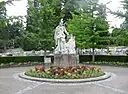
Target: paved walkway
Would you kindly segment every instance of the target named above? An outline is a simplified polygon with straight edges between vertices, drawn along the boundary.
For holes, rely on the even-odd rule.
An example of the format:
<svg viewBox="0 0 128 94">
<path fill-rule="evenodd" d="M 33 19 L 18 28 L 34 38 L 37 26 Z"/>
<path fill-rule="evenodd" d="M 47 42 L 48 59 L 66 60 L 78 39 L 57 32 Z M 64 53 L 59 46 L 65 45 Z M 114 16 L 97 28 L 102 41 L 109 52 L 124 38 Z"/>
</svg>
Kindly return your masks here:
<svg viewBox="0 0 128 94">
<path fill-rule="evenodd" d="M 90 83 L 72 84 L 53 84 L 37 82 L 27 81 L 29 80 L 24 80 L 18 77 L 17 74 L 23 72 L 23 71 L 33 67 L 28 67 L 10 68 L 0 69 L 0 94 L 128 94 L 128 68 L 115 67 L 101 66 L 105 71 L 113 73 L 111 78 L 104 81 Z"/>
</svg>

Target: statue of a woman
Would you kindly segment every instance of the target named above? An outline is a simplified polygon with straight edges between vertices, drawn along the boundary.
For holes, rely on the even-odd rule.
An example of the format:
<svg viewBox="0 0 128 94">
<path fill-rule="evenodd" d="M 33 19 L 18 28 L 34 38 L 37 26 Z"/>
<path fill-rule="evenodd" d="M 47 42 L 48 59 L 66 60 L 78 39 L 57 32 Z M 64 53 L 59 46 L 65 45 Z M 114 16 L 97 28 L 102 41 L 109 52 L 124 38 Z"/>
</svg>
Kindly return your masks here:
<svg viewBox="0 0 128 94">
<path fill-rule="evenodd" d="M 64 50 L 64 46 L 66 42 L 66 39 L 65 39 L 68 34 L 69 36 L 69 33 L 67 32 L 63 22 L 63 20 L 62 18 L 58 26 L 56 27 L 54 36 L 55 42 L 57 46 L 57 49 L 55 50 L 60 50 L 58 51 Z M 66 34 L 66 35 L 65 36 L 65 34 Z"/>
</svg>

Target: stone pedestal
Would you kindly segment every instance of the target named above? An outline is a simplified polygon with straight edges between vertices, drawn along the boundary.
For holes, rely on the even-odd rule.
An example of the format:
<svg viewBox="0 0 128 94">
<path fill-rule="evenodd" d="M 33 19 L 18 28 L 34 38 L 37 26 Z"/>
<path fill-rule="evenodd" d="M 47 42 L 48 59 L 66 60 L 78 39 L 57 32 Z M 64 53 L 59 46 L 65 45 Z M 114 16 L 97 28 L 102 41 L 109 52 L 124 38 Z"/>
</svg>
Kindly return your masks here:
<svg viewBox="0 0 128 94">
<path fill-rule="evenodd" d="M 75 66 L 76 64 L 76 54 L 55 54 L 54 57 L 54 66 L 62 67 L 66 67 Z"/>
</svg>

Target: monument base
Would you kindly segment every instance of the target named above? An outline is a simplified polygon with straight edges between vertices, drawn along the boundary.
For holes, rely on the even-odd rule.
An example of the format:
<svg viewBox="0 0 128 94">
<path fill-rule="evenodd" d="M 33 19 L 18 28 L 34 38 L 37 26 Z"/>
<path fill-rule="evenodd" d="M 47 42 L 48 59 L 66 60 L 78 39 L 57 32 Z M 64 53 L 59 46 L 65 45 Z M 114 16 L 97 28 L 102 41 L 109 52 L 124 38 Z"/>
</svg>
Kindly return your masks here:
<svg viewBox="0 0 128 94">
<path fill-rule="evenodd" d="M 76 64 L 76 54 L 55 54 L 54 57 L 54 66 L 61 67 L 66 67 L 75 66 Z"/>
</svg>

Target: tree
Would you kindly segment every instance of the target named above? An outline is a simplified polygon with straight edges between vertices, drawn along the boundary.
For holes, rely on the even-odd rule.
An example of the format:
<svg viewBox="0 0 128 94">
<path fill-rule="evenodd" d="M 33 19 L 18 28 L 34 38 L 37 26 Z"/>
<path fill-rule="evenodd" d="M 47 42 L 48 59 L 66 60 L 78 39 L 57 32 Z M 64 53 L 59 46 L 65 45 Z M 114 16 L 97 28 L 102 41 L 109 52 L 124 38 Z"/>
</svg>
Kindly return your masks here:
<svg viewBox="0 0 128 94">
<path fill-rule="evenodd" d="M 118 17 L 124 18 L 125 19 L 121 26 L 123 29 L 128 29 L 128 15 L 127 17 L 128 13 L 128 0 L 125 0 L 121 1 L 123 6 L 123 10 L 126 11 L 124 13 L 120 11 L 119 11 L 115 13 L 117 16 Z"/>
<path fill-rule="evenodd" d="M 112 33 L 113 41 L 116 46 L 128 46 L 128 38 L 127 40 L 128 33 L 126 29 L 116 28 L 112 31 Z"/>
<path fill-rule="evenodd" d="M 45 51 L 46 53 L 46 50 L 52 50 L 52 47 L 56 46 L 54 44 L 54 40 L 53 35 L 54 37 L 54 31 L 60 20 L 60 14 L 59 16 L 56 12 L 60 9 L 58 9 L 58 0 L 38 0 L 38 6 L 33 5 L 33 2 L 30 0 L 29 0 L 28 4 L 29 8 L 28 7 L 27 23 L 26 31 L 23 33 L 22 42 L 22 46 L 25 50 L 29 50 L 34 49 L 39 50 L 41 49 Z M 25 41 L 26 40 L 28 41 Z"/>
<path fill-rule="evenodd" d="M 128 13 L 128 0 L 122 0 L 121 2 L 123 6 L 122 9 L 123 7 L 123 12 L 118 10 L 119 11 L 114 12 L 116 11 L 110 11 L 110 13 L 120 18 L 123 18 L 124 20 L 125 21 L 121 24 L 121 28 L 126 29 L 128 29 L 128 15 L 127 17 Z"/>
<path fill-rule="evenodd" d="M 0 4 L 0 34 L 1 34 L 0 38 L 0 42 L 1 46 L 0 44 L 0 49 L 4 49 L 5 50 L 15 45 L 15 44 L 17 45 L 16 42 L 16 36 L 17 38 L 20 34 L 22 27 L 23 29 L 23 24 L 21 19 L 23 18 L 19 16 L 20 17 L 11 17 L 6 14 L 7 10 L 6 9 L 6 5 L 9 4 L 13 5 L 12 1 L 14 0 L 7 0 L 5 1 L 1 1 Z M 15 46 L 17 47 L 19 46 L 17 46 Z"/>
<path fill-rule="evenodd" d="M 65 23 L 67 20 L 72 18 L 72 16 L 71 12 L 76 12 L 74 11 L 80 8 L 79 5 L 78 1 L 82 1 L 80 0 L 59 0 L 61 1 L 59 2 L 64 4 L 60 6 L 63 6 L 63 8 L 61 12 L 62 12 L 62 15 L 63 17 Z"/>
<path fill-rule="evenodd" d="M 106 22 L 106 17 L 103 15 L 104 11 L 100 9 L 99 11 L 99 9 L 100 5 L 99 7 L 98 2 L 97 0 L 89 0 L 86 2 L 86 6 L 81 10 L 83 11 L 78 11 L 78 14 L 73 14 L 73 19 L 70 19 L 67 23 L 67 28 L 69 32 L 73 33 L 76 37 L 76 41 L 77 47 L 82 48 L 92 48 L 92 61 L 94 62 L 95 59 L 94 56 L 95 53 L 94 52 L 95 48 L 101 48 L 106 47 L 107 44 L 108 46 L 109 38 L 108 39 L 109 35 L 108 29 L 109 27 L 107 20 Z"/>
<path fill-rule="evenodd" d="M 7 29 L 9 33 L 8 34 L 8 40 L 9 38 L 7 47 L 10 48 L 17 48 L 21 46 L 19 44 L 21 43 L 18 43 L 17 39 L 19 36 L 20 38 L 23 31 L 24 31 L 23 18 L 19 16 L 17 17 L 16 17 L 12 16 L 14 17 L 9 17 L 10 20 L 8 24 L 7 25 Z"/>
<path fill-rule="evenodd" d="M 8 42 L 8 38 L 9 34 L 7 33 L 9 33 L 7 28 L 8 28 L 7 24 L 9 23 L 9 18 L 8 20 L 6 12 L 7 10 L 6 9 L 6 5 L 11 3 L 11 0 L 7 0 L 9 1 L 1 1 L 0 4 L 0 34 L 1 34 L 0 38 L 0 42 L 1 46 L 0 44 L 0 49 L 2 49 L 6 50 L 6 46 Z"/>
<path fill-rule="evenodd" d="M 121 2 L 123 6 L 123 12 L 118 10 L 119 11 L 115 12 L 112 11 L 110 12 L 120 18 L 123 18 L 124 20 L 124 21 L 120 26 L 120 28 L 115 28 L 112 33 L 112 35 L 114 39 L 116 45 L 119 46 L 127 46 L 128 44 L 127 35 L 128 37 L 128 15 L 127 17 L 128 13 L 128 0 L 125 0 L 121 1 Z"/>
</svg>

